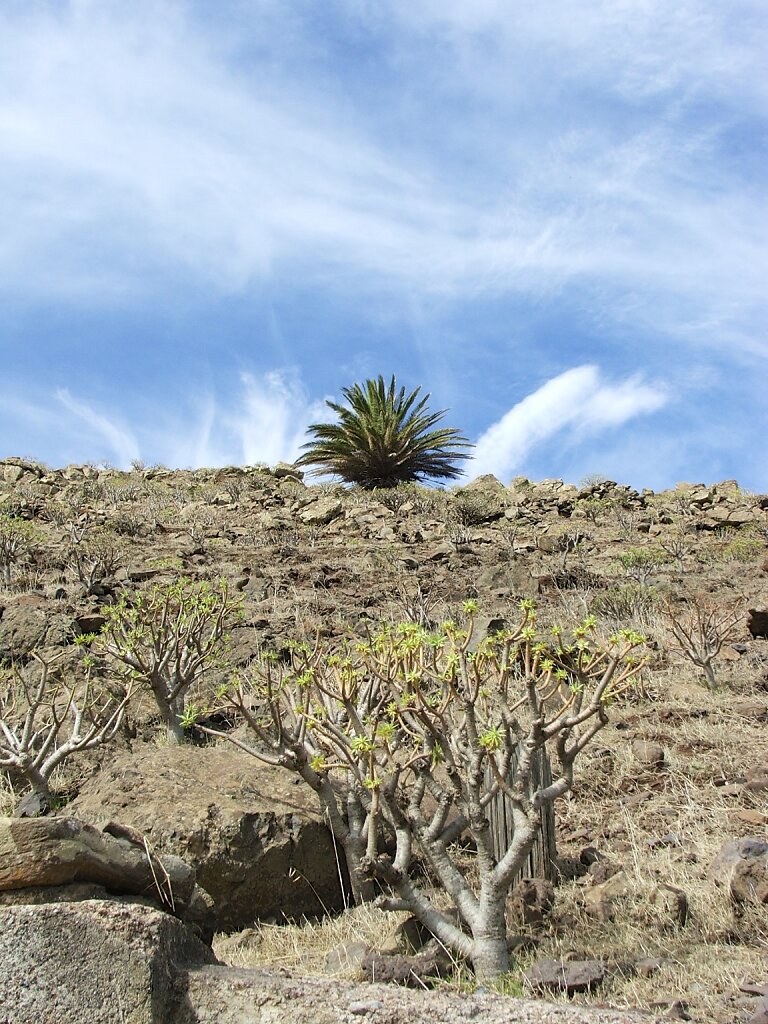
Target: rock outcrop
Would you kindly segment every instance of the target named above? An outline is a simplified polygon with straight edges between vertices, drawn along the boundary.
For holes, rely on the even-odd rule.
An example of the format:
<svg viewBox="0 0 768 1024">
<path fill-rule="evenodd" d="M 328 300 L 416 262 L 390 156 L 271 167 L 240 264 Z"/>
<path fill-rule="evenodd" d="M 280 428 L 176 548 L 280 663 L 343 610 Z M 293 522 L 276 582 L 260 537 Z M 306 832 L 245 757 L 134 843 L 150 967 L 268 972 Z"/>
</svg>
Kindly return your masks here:
<svg viewBox="0 0 768 1024">
<path fill-rule="evenodd" d="M 139 753 L 118 754 L 96 777 L 85 784 L 66 812 L 100 826 L 114 819 L 146 836 L 151 848 L 161 856 L 176 855 L 195 868 L 197 880 L 215 901 L 217 930 L 230 931 L 252 925 L 255 920 L 298 918 L 344 908 L 344 894 L 340 881 L 344 853 L 336 852 L 330 832 L 320 818 L 311 791 L 288 771 L 267 767 L 243 752 L 227 745 L 207 747 L 146 747 Z"/>
</svg>

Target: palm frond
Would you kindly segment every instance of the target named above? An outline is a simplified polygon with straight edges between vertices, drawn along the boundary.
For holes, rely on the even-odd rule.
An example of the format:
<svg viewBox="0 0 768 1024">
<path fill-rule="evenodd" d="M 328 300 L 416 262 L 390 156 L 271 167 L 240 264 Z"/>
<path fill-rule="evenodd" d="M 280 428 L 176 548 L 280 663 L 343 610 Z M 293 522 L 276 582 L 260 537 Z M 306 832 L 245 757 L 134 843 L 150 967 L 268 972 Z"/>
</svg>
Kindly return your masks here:
<svg viewBox="0 0 768 1024">
<path fill-rule="evenodd" d="M 388 385 L 382 376 L 342 389 L 347 405 L 328 401 L 327 405 L 338 417 L 337 422 L 312 424 L 307 430 L 314 438 L 302 446 L 304 450 L 296 465 L 310 467 L 315 475 L 334 475 L 368 489 L 395 486 L 399 483 L 422 481 L 426 479 L 454 479 L 461 475 L 460 461 L 469 458 L 470 442 L 455 428 L 441 427 L 433 430 L 445 414 L 445 410 L 431 413 L 426 410 L 430 394 L 420 397 L 420 387 L 407 394 L 404 387 L 398 389 L 394 374 Z"/>
</svg>

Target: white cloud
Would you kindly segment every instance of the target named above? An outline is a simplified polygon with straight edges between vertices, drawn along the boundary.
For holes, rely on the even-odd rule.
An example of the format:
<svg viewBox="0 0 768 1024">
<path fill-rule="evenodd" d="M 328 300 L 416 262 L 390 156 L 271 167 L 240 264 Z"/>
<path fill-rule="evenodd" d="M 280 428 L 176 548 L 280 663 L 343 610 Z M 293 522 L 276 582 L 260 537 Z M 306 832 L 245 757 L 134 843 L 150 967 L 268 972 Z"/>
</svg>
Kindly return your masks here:
<svg viewBox="0 0 768 1024">
<path fill-rule="evenodd" d="M 264 462 L 272 466 L 279 461 L 295 461 L 305 440 L 307 426 L 316 418 L 326 418 L 318 404 L 309 402 L 301 383 L 276 372 L 270 372 L 259 378 L 247 373 L 242 375 L 243 401 L 239 411 L 229 419 L 229 427 L 238 438 L 242 449 L 242 459 L 249 464 Z"/>
<path fill-rule="evenodd" d="M 616 383 L 602 381 L 599 369 L 591 365 L 585 365 L 567 371 L 552 379 L 518 403 L 481 435 L 466 470 L 467 478 L 491 473 L 503 480 L 509 479 L 537 445 L 568 430 L 568 445 L 580 442 L 584 438 L 621 425 L 636 416 L 654 412 L 667 402 L 668 396 L 664 389 L 643 384 L 635 377 Z"/>
<path fill-rule="evenodd" d="M 272 371 L 259 376 L 245 372 L 231 393 L 217 397 L 214 393 L 179 396 L 174 406 L 165 401 L 162 408 L 132 402 L 128 426 L 122 417 L 102 410 L 63 387 L 54 392 L 61 409 L 51 409 L 48 400 L 14 399 L 8 403 L 8 415 L 27 424 L 26 434 L 33 443 L 43 443 L 56 462 L 56 450 L 68 453 L 58 458 L 68 461 L 108 461 L 125 469 L 135 460 L 191 468 L 244 464 L 290 462 L 298 457 L 309 423 L 326 419 L 329 413 L 323 402 L 310 400 L 296 373 Z"/>
<path fill-rule="evenodd" d="M 718 154 L 719 135 L 745 114 L 765 116 L 765 91 L 760 66 L 766 21 L 755 0 L 739 0 L 721 9 L 698 0 L 677 4 L 596 2 L 511 5 L 500 0 L 393 0 L 383 7 L 354 0 L 329 2 L 326 17 L 356 17 L 379 32 L 376 42 L 408 71 L 402 89 L 386 95 L 406 132 L 388 130 L 339 68 L 318 77 L 315 39 L 296 6 L 260 2 L 248 24 L 251 68 L 237 65 L 223 27 L 238 5 L 224 5 L 221 20 L 197 23 L 188 4 L 139 0 L 129 5 L 75 1 L 55 5 L 20 5 L 0 12 L 0 201 L 4 230 L 0 246 L 0 289 L 24 295 L 66 294 L 100 302 L 181 274 L 225 291 L 246 288 L 253 279 L 299 275 L 337 287 L 354 277 L 458 297 L 479 291 L 548 294 L 576 280 L 588 306 L 609 321 L 625 318 L 700 343 L 714 337 L 765 354 L 766 343 L 752 328 L 765 306 L 761 269 L 768 261 L 768 243 L 755 224 L 756 194 Z M 422 117 L 432 133 L 431 150 L 409 122 L 410 92 L 425 95 Z M 452 100 L 481 93 L 485 118 L 456 118 Z M 706 119 L 695 112 L 698 101 L 709 103 Z M 473 175 L 457 152 L 472 155 Z M 734 17 L 744 32 L 730 31 Z"/>
<path fill-rule="evenodd" d="M 84 423 L 104 442 L 109 446 L 118 466 L 125 468 L 134 460 L 139 458 L 139 448 L 133 433 L 114 419 L 94 409 L 86 403 L 73 398 L 67 389 L 59 389 L 56 393 L 57 400 L 77 419 Z M 96 446 L 91 441 L 91 450 L 99 445 L 97 440 Z"/>
</svg>

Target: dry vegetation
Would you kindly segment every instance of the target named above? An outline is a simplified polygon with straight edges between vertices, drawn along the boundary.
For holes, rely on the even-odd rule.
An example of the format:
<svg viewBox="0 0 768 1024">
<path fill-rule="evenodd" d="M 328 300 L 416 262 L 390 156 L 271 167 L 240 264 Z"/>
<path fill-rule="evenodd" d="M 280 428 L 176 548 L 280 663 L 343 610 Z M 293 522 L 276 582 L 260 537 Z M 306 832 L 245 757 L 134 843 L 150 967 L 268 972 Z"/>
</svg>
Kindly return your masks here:
<svg viewBox="0 0 768 1024">
<path fill-rule="evenodd" d="M 411 486 L 374 494 L 305 485 L 290 474 L 279 477 L 263 468 L 175 473 L 138 467 L 131 473 L 79 468 L 57 473 L 9 459 L 0 493 L 0 550 L 4 587 L 0 600 L 0 660 L 26 662 L 36 650 L 72 651 L 74 636 L 100 628 L 105 607 L 136 588 L 185 575 L 197 580 L 225 580 L 242 601 L 242 619 L 232 631 L 228 664 L 243 664 L 255 649 L 319 632 L 329 639 L 363 631 L 372 620 L 405 618 L 428 625 L 459 612 L 463 598 L 476 597 L 488 615 L 503 614 L 518 597 L 536 596 L 542 619 L 568 626 L 595 612 L 606 631 L 623 624 L 650 636 L 653 663 L 642 684 L 612 709 L 612 722 L 577 767 L 576 787 L 557 807 L 558 847 L 565 871 L 552 910 L 540 924 L 518 926 L 529 941 L 520 948 L 519 968 L 538 958 L 603 959 L 616 969 L 597 993 L 574 999 L 623 1007 L 649 1007 L 663 1000 L 681 1000 L 692 1020 L 725 1024 L 749 1019 L 749 1002 L 738 986 L 768 979 L 766 907 L 734 906 L 707 876 L 708 868 L 725 840 L 748 836 L 768 838 L 768 786 L 748 785 L 768 774 L 768 640 L 752 638 L 746 630 L 747 608 L 767 608 L 766 541 L 768 500 L 742 493 L 731 482 L 709 489 L 688 484 L 656 496 L 598 482 L 581 489 L 522 481 L 451 494 Z M 286 926 L 262 922 L 244 934 L 218 938 L 218 953 L 234 965 L 267 964 L 322 975 L 328 951 L 352 939 L 379 948 L 392 946 L 397 917 L 361 906 L 335 918 Z M 714 662 L 714 688 L 674 641 L 674 617 L 683 617 L 698 604 L 734 613 Z M 590 861 L 614 879 L 615 896 L 599 909 L 589 900 L 597 883 Z M 153 742 L 151 701 L 132 710 L 136 741 Z M 78 763 L 53 779 L 63 798 L 77 788 Z M 9 775 L 0 774 L 0 814 L 11 812 L 15 800 Z M 469 984 L 467 968 L 457 963 L 454 978 L 441 984 Z M 228 668 L 217 666 L 204 685 L 219 682 Z M 664 761 L 647 757 L 651 744 L 661 747 Z M 639 958 L 657 961 L 638 972 Z"/>
</svg>

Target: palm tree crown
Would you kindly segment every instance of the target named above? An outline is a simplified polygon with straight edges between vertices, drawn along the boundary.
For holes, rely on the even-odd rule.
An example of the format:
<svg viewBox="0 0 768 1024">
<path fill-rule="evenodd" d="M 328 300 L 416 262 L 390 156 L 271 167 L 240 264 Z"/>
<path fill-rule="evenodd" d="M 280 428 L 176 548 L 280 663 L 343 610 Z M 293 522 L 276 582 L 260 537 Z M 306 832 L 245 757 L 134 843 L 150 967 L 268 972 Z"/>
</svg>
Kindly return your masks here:
<svg viewBox="0 0 768 1024">
<path fill-rule="evenodd" d="M 341 390 L 349 406 L 325 402 L 338 415 L 338 422 L 309 425 L 308 430 L 315 438 L 302 446 L 305 450 L 295 464 L 302 466 L 312 466 L 316 475 L 329 473 L 368 489 L 393 487 L 400 483 L 443 478 L 457 478 L 461 473 L 456 462 L 470 457 L 464 450 L 473 447 L 455 428 L 432 429 L 446 412 L 427 413 L 428 394 L 417 401 L 421 389 L 417 388 L 408 395 L 403 387 L 398 392 L 394 374 L 388 386 L 381 375 L 376 379 Z"/>
</svg>

